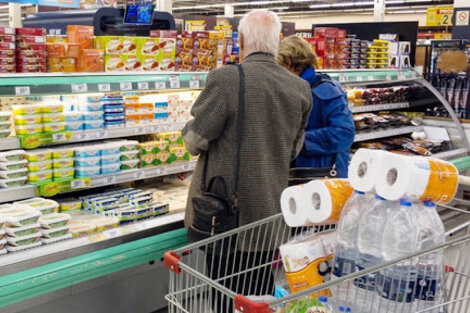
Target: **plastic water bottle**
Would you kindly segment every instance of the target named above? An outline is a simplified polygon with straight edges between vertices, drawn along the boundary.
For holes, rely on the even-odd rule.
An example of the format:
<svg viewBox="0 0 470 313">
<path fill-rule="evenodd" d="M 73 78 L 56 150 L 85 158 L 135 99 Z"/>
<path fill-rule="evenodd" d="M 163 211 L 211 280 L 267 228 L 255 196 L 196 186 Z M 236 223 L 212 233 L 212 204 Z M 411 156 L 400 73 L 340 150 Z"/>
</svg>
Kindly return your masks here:
<svg viewBox="0 0 470 313">
<path fill-rule="evenodd" d="M 412 312 L 415 287 L 417 276 L 416 269 L 411 260 L 407 260 L 381 271 L 378 275 L 377 286 L 377 292 L 381 297 L 377 304 L 378 309 L 377 312 L 400 312 L 407 313 Z M 390 213 L 388 221 L 383 229 L 382 246 L 382 254 L 385 261 L 391 261 L 408 255 L 417 251 L 418 245 L 418 230 L 417 223 L 418 219 L 417 206 L 405 199 L 400 201 L 400 207 L 394 210 Z"/>
<path fill-rule="evenodd" d="M 336 279 L 352 273 L 356 270 L 356 261 L 359 255 L 358 244 L 357 246 L 358 226 L 364 209 L 368 207 L 370 203 L 374 198 L 372 195 L 359 191 L 355 191 L 345 204 L 342 210 L 338 224 L 337 233 L 337 241 L 334 250 L 334 263 L 332 277 Z M 336 288 L 330 288 L 333 294 L 337 303 L 343 306 L 352 305 L 348 300 L 348 292 L 351 288 L 350 283 L 345 282 Z"/>
<path fill-rule="evenodd" d="M 443 251 L 439 250 L 422 256 L 418 259 L 417 270 L 417 284 L 414 297 L 415 311 L 425 310 L 439 304 L 443 279 Z M 431 202 L 425 202 L 417 207 L 418 215 L 418 226 L 419 230 L 418 241 L 418 249 L 422 251 L 433 247 L 445 243 L 445 231 L 444 226 L 436 210 L 435 204 Z M 426 311 L 430 313 L 435 313 L 439 312 L 439 308 Z"/>
<path fill-rule="evenodd" d="M 398 202 L 394 201 L 388 201 L 377 195 L 374 200 L 366 207 L 360 220 L 358 232 L 358 242 L 359 256 L 356 263 L 356 270 L 362 270 L 383 263 L 382 252 L 382 240 L 384 227 L 388 220 L 389 215 L 392 210 L 396 210 L 398 206 Z M 351 300 L 355 305 L 354 310 L 358 312 L 374 312 L 372 304 L 376 302 L 376 275 L 372 272 L 371 274 L 363 276 L 354 280 L 354 285 L 352 289 Z"/>
</svg>

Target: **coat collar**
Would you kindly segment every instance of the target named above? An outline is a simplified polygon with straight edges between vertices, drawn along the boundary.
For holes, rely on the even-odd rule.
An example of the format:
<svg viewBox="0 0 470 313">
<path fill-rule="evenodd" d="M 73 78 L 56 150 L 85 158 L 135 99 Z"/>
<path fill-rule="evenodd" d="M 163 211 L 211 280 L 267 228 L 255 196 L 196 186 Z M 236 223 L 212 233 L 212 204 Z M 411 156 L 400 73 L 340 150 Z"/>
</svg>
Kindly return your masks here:
<svg viewBox="0 0 470 313">
<path fill-rule="evenodd" d="M 309 66 L 300 74 L 300 77 L 308 82 L 310 85 L 311 86 L 321 79 L 321 75 L 317 75 L 317 74 L 314 68 Z"/>
<path fill-rule="evenodd" d="M 274 55 L 262 52 L 254 52 L 256 53 L 252 53 L 244 58 L 242 63 L 251 62 L 268 62 L 275 63 Z"/>
</svg>

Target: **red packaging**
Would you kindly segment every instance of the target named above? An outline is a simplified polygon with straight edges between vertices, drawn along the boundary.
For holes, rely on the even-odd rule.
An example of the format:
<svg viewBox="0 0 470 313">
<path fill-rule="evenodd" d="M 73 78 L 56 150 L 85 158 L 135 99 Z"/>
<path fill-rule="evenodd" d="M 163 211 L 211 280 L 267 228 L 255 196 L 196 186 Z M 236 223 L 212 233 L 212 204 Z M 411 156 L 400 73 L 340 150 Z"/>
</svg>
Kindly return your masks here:
<svg viewBox="0 0 470 313">
<path fill-rule="evenodd" d="M 186 50 L 188 51 L 193 49 L 193 41 L 192 34 L 189 32 L 185 31 L 180 37 L 179 35 L 176 41 L 176 47 L 177 53 Z"/>
<path fill-rule="evenodd" d="M 334 69 L 336 66 L 336 60 L 334 55 L 326 55 L 324 59 L 324 68 L 327 69 Z"/>
<path fill-rule="evenodd" d="M 46 34 L 46 29 L 40 28 L 16 28 L 16 35 L 35 36 L 45 36 Z"/>
<path fill-rule="evenodd" d="M 345 39 L 347 36 L 347 31 L 343 29 L 338 29 L 337 34 L 337 38 L 340 39 Z"/>
<path fill-rule="evenodd" d="M 16 48 L 14 43 L 0 43 L 0 50 L 15 50 L 15 48 Z"/>
<path fill-rule="evenodd" d="M 0 27 L 0 35 L 15 35 L 15 28 L 5 27 Z"/>
<path fill-rule="evenodd" d="M 46 65 L 46 59 L 34 58 L 18 58 L 16 62 L 18 66 L 19 65 Z"/>
<path fill-rule="evenodd" d="M 334 54 L 335 52 L 335 39 L 333 38 L 326 38 L 326 42 L 325 49 L 326 54 Z"/>
<path fill-rule="evenodd" d="M 305 39 L 310 45 L 312 49 L 312 52 L 313 50 L 316 54 L 317 47 L 316 49 L 317 43 L 317 38 L 313 37 L 309 38 L 305 38 Z"/>
<path fill-rule="evenodd" d="M 16 69 L 19 73 L 38 72 L 47 72 L 47 68 L 46 65 L 17 65 Z"/>
<path fill-rule="evenodd" d="M 0 35 L 0 42 L 11 43 L 15 43 L 15 35 Z"/>
<path fill-rule="evenodd" d="M 46 51 L 46 45 L 44 44 L 39 44 L 21 43 L 17 43 L 17 49 L 24 50 L 44 51 Z"/>
<path fill-rule="evenodd" d="M 39 50 L 16 50 L 16 57 L 19 58 L 40 58 L 45 59 L 47 55 L 46 52 L 47 51 Z"/>
<path fill-rule="evenodd" d="M 46 37 L 44 36 L 35 36 L 19 35 L 16 37 L 16 41 L 19 43 L 38 44 L 44 44 L 46 41 Z"/>
<path fill-rule="evenodd" d="M 348 39 L 337 39 L 335 43 L 335 53 L 338 54 L 342 54 L 349 53 L 350 47 L 350 40 Z"/>
<path fill-rule="evenodd" d="M 0 73 L 12 73 L 16 72 L 16 66 L 14 65 L 1 65 L 0 68 Z"/>
<path fill-rule="evenodd" d="M 0 60 L 0 64 L 3 65 L 15 65 L 16 61 L 16 58 L 14 57 L 1 57 Z"/>
<path fill-rule="evenodd" d="M 150 33 L 150 37 L 169 38 L 177 38 L 178 32 L 175 30 L 151 30 Z"/>
<path fill-rule="evenodd" d="M 324 57 L 326 52 L 326 39 L 324 38 L 317 38 L 316 41 L 316 52 L 318 57 Z"/>
<path fill-rule="evenodd" d="M 0 50 L 0 57 L 11 57 L 15 56 L 15 50 Z"/>
<path fill-rule="evenodd" d="M 321 38 L 325 38 L 326 27 L 318 27 L 314 28 L 314 37 Z"/>
<path fill-rule="evenodd" d="M 198 50 L 208 50 L 209 48 L 209 32 L 203 31 L 199 31 L 201 32 L 194 32 L 192 33 L 193 39 L 193 49 L 197 51 Z"/>
<path fill-rule="evenodd" d="M 325 38 L 331 38 L 336 39 L 338 36 L 338 28 L 326 28 L 325 31 Z"/>
</svg>

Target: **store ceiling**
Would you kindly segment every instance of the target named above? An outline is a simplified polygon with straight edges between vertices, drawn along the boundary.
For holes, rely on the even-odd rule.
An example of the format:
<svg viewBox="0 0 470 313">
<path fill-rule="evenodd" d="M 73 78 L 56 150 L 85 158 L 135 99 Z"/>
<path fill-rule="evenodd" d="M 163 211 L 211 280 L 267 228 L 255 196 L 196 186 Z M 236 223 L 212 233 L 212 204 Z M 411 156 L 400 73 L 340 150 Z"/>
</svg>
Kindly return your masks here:
<svg viewBox="0 0 470 313">
<path fill-rule="evenodd" d="M 267 8 L 276 12 L 280 15 L 292 16 L 299 15 L 313 15 L 342 12 L 346 13 L 349 12 L 366 13 L 370 14 L 373 9 L 374 0 L 283 0 L 275 0 L 271 1 L 257 0 L 248 1 L 244 0 L 239 1 L 227 0 L 223 1 L 205 0 L 201 1 L 187 0 L 173 0 L 173 13 L 199 14 L 214 15 L 224 15 L 224 9 L 225 5 L 234 5 L 235 15 L 242 15 L 246 12 L 253 9 Z M 453 0 L 386 0 L 386 13 L 425 13 L 427 6 L 444 5 L 453 4 Z"/>
</svg>

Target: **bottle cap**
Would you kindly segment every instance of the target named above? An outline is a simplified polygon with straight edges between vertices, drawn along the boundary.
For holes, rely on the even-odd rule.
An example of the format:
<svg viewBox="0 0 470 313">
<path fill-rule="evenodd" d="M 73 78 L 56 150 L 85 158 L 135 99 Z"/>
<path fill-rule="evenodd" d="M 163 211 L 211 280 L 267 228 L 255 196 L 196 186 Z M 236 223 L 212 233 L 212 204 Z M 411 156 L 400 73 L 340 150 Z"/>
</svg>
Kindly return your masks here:
<svg viewBox="0 0 470 313">
<path fill-rule="evenodd" d="M 355 190 L 353 191 L 357 194 L 364 195 L 365 193 L 365 192 L 357 190 Z"/>
<path fill-rule="evenodd" d="M 349 307 L 347 307 L 345 312 L 348 313 L 352 312 L 351 311 L 351 308 Z"/>
<path fill-rule="evenodd" d="M 424 201 L 423 204 L 424 206 L 429 207 L 435 207 L 436 205 L 434 202 L 430 201 Z"/>
<path fill-rule="evenodd" d="M 412 204 L 409 200 L 404 198 L 405 199 L 401 199 L 400 202 L 400 206 L 405 206 L 410 207 Z"/>
<path fill-rule="evenodd" d="M 326 296 L 321 296 L 317 299 L 321 302 L 325 302 L 326 303 L 328 299 L 327 298 Z"/>
<path fill-rule="evenodd" d="M 345 307 L 341 306 L 339 306 L 339 312 L 345 312 Z"/>
<path fill-rule="evenodd" d="M 386 200 L 386 199 L 378 195 L 376 195 L 375 198 L 379 200 Z"/>
</svg>

